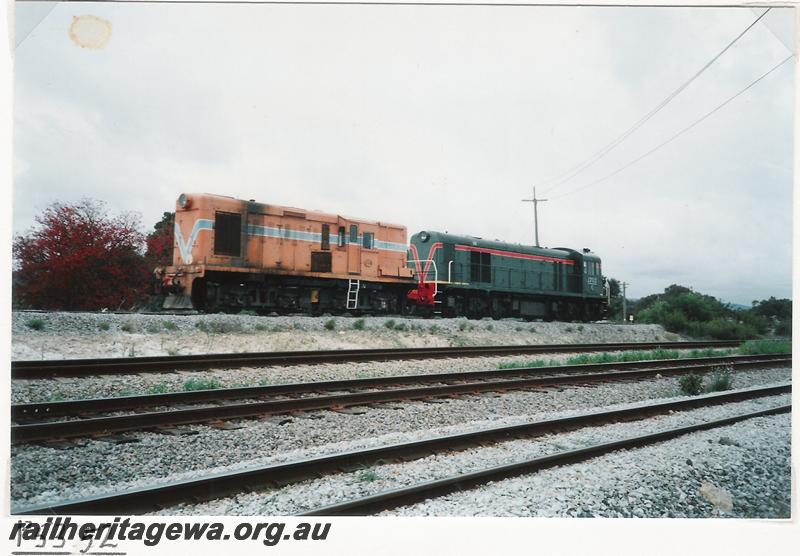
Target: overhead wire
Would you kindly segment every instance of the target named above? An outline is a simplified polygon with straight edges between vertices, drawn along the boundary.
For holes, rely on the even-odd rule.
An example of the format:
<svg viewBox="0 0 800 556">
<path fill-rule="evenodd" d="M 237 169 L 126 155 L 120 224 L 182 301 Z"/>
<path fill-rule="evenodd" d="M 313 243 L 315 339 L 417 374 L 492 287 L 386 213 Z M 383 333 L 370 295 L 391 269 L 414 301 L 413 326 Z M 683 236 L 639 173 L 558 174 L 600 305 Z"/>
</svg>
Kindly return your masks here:
<svg viewBox="0 0 800 556">
<path fill-rule="evenodd" d="M 555 182 L 551 187 L 545 189 L 544 194 L 554 191 L 561 185 L 568 182 L 585 170 L 593 165 L 626 139 L 665 107 L 703 73 L 766 15 L 773 8 L 768 8 L 752 22 L 721 50 L 693 75 L 629 128 L 599 151 L 587 159 L 563 173 L 544 181 L 540 186 Z"/>
<path fill-rule="evenodd" d="M 764 79 L 783 65 L 795 55 L 791 54 L 738 92 L 692 123 L 653 148 L 611 173 L 601 178 L 595 180 L 578 188 L 551 198 L 551 200 L 559 199 L 586 189 L 609 179 L 617 175 L 668 144 L 690 130 L 734 100 L 743 94 L 759 82 Z"/>
</svg>

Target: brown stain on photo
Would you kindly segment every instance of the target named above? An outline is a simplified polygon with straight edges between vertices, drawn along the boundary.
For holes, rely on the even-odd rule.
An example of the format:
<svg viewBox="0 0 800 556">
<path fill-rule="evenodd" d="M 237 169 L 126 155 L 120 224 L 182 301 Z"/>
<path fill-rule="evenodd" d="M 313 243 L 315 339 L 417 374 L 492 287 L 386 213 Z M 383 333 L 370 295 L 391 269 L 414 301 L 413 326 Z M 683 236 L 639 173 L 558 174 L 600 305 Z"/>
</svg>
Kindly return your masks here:
<svg viewBox="0 0 800 556">
<path fill-rule="evenodd" d="M 73 43 L 82 48 L 93 49 L 101 49 L 108 43 L 111 38 L 112 32 L 112 24 L 108 21 L 92 15 L 83 15 L 79 16 L 74 16 L 69 32 L 69 36 Z"/>
</svg>

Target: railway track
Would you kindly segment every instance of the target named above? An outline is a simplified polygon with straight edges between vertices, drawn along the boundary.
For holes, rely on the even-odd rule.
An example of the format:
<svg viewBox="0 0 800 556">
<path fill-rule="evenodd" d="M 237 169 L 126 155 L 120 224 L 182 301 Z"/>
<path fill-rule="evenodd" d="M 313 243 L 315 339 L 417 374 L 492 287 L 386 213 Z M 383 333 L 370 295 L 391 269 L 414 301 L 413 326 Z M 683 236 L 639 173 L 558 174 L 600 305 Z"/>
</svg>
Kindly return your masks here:
<svg viewBox="0 0 800 556">
<path fill-rule="evenodd" d="M 566 464 L 576 463 L 618 450 L 641 447 L 675 438 L 687 434 L 729 425 L 752 418 L 791 412 L 791 405 L 784 405 L 766 410 L 751 412 L 688 426 L 674 428 L 657 432 L 599 444 L 507 464 L 396 489 L 330 505 L 300 514 L 305 516 L 358 515 L 368 515 L 479 486 L 487 483 Z"/>
<path fill-rule="evenodd" d="M 239 368 L 249 366 L 283 366 L 313 364 L 465 357 L 476 357 L 550 353 L 565 353 L 667 349 L 732 348 L 740 346 L 741 341 L 694 341 L 690 342 L 649 342 L 491 346 L 376 349 L 239 353 L 154 357 L 81 359 L 32 361 L 11 361 L 11 379 L 35 379 L 158 372 L 167 372 L 179 370 L 201 370 L 217 368 Z"/>
<path fill-rule="evenodd" d="M 791 365 L 791 357 L 787 355 L 760 355 L 756 356 L 731 356 L 689 359 L 491 370 L 300 383 L 268 386 L 109 398 L 13 405 L 11 409 L 12 421 L 19 423 L 11 426 L 12 444 L 146 430 L 170 430 L 174 426 L 306 411 L 336 409 L 353 406 L 464 395 L 488 392 L 571 385 L 595 384 L 601 382 L 642 379 L 679 374 L 708 372 L 722 364 L 738 370 Z M 206 403 L 197 407 L 104 416 L 86 416 L 97 413 L 189 404 Z M 220 400 L 251 400 L 250 402 L 216 405 Z M 78 419 L 48 420 L 58 417 L 73 417 Z"/>
<path fill-rule="evenodd" d="M 132 514 L 154 511 L 180 503 L 214 499 L 244 491 L 297 482 L 309 478 L 389 461 L 414 459 L 434 453 L 457 450 L 484 444 L 582 428 L 591 425 L 639 419 L 671 412 L 787 393 L 791 392 L 791 383 L 722 392 L 667 402 L 653 402 L 623 409 L 593 411 L 564 418 L 537 421 L 366 449 L 225 473 L 218 473 L 199 478 L 49 504 L 12 506 L 11 513 L 16 515 L 67 514 Z M 726 425 L 754 417 L 789 412 L 792 406 L 784 405 L 765 410 L 653 433 L 620 441 L 606 443 L 431 482 L 309 511 L 305 515 L 366 514 L 494 480 L 593 457 L 616 450 L 658 442 L 693 432 Z"/>
</svg>

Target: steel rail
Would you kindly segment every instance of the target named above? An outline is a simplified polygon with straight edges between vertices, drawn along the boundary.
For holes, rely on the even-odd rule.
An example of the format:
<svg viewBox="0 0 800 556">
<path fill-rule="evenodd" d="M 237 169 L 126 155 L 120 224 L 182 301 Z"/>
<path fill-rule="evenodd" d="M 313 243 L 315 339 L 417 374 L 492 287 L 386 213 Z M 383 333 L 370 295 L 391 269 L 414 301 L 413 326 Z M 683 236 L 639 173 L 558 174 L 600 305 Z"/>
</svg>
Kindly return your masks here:
<svg viewBox="0 0 800 556">
<path fill-rule="evenodd" d="M 653 369 L 639 369 L 601 373 L 588 373 L 462 383 L 294 398 L 183 409 L 74 420 L 56 421 L 17 425 L 11 426 L 11 439 L 14 444 L 30 442 L 141 430 L 163 427 L 294 412 L 320 410 L 369 404 L 422 399 L 485 392 L 569 384 L 584 384 L 602 381 L 639 379 L 656 376 L 710 371 L 715 364 L 704 364 L 679 367 L 661 367 Z M 752 368 L 765 365 L 775 365 L 775 360 L 734 364 L 734 368 Z"/>
<path fill-rule="evenodd" d="M 778 407 L 666 430 L 653 433 L 561 452 L 469 473 L 390 490 L 361 498 L 327 506 L 299 514 L 304 516 L 333 515 L 370 515 L 381 511 L 411 504 L 431 498 L 476 487 L 492 481 L 496 481 L 553 467 L 583 461 L 618 450 L 640 447 L 672 439 L 687 434 L 734 424 L 741 421 L 759 417 L 791 412 L 791 404 Z"/>
<path fill-rule="evenodd" d="M 580 373 L 618 369 L 629 369 L 711 364 L 717 365 L 774 360 L 777 365 L 791 360 L 791 354 L 771 354 L 764 355 L 726 356 L 664 360 L 648 360 L 642 361 L 502 369 L 425 374 L 318 381 L 261 386 L 215 389 L 115 397 L 26 403 L 11 405 L 11 420 L 20 423 L 56 417 L 147 408 L 162 406 L 192 404 L 225 400 L 262 398 L 280 395 L 292 395 L 331 391 L 413 384 L 537 375 L 545 373 Z"/>
<path fill-rule="evenodd" d="M 10 513 L 14 515 L 70 514 L 85 515 L 106 515 L 144 513 L 179 503 L 218 498 L 244 491 L 271 485 L 286 484 L 325 474 L 335 473 L 365 465 L 373 465 L 396 459 L 410 459 L 449 450 L 458 450 L 481 444 L 580 428 L 593 424 L 647 417 L 664 413 L 782 394 L 791 393 L 791 383 L 720 392 L 672 401 L 661 401 L 620 409 L 592 411 L 568 417 L 529 422 L 468 432 L 317 457 L 285 463 L 273 464 L 230 472 L 215 473 L 202 477 L 130 489 L 122 492 L 104 494 L 47 504 L 13 506 Z"/>
<path fill-rule="evenodd" d="M 167 426 L 184 425 L 227 419 L 247 418 L 264 415 L 329 409 L 359 405 L 430 398 L 493 391 L 568 384 L 583 384 L 601 381 L 638 379 L 661 375 L 683 374 L 691 372 L 707 372 L 714 367 L 715 363 L 704 363 L 697 365 L 686 365 L 678 367 L 660 367 L 634 370 L 576 374 L 469 382 L 422 387 L 417 387 L 316 396 L 224 405 L 204 406 L 193 408 L 61 421 L 51 421 L 11 426 L 12 443 L 18 443 L 140 430 Z M 737 368 L 756 368 L 762 366 L 773 366 L 781 361 L 772 359 L 765 361 L 752 361 L 730 364 Z"/>
<path fill-rule="evenodd" d="M 130 374 L 184 370 L 199 370 L 213 368 L 239 368 L 247 366 L 284 366 L 310 364 L 462 357 L 477 357 L 545 353 L 560 353 L 657 349 L 734 348 L 741 345 L 741 341 L 655 342 L 490 346 L 418 348 L 368 349 L 342 350 L 235 353 L 153 357 L 11 361 L 11 379 L 38 379 L 56 377 L 77 377 L 91 375 Z"/>
</svg>

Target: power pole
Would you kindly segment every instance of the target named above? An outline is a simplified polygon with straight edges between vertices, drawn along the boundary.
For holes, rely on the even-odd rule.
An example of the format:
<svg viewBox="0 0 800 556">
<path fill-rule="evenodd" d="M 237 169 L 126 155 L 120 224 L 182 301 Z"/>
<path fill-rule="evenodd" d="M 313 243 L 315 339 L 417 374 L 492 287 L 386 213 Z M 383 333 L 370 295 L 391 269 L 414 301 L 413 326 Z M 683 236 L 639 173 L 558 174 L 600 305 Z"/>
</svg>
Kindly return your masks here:
<svg viewBox="0 0 800 556">
<path fill-rule="evenodd" d="M 621 284 L 622 288 L 623 300 L 622 298 L 623 304 L 623 322 L 627 324 L 628 321 L 627 316 L 626 292 L 626 290 L 627 282 L 622 282 Z"/>
<path fill-rule="evenodd" d="M 533 199 L 523 199 L 522 202 L 532 202 L 534 209 L 534 217 L 535 239 L 535 243 L 536 247 L 539 247 L 538 226 L 538 203 L 547 201 L 547 199 L 537 199 L 536 194 L 536 189 L 537 188 L 533 187 Z"/>
</svg>

